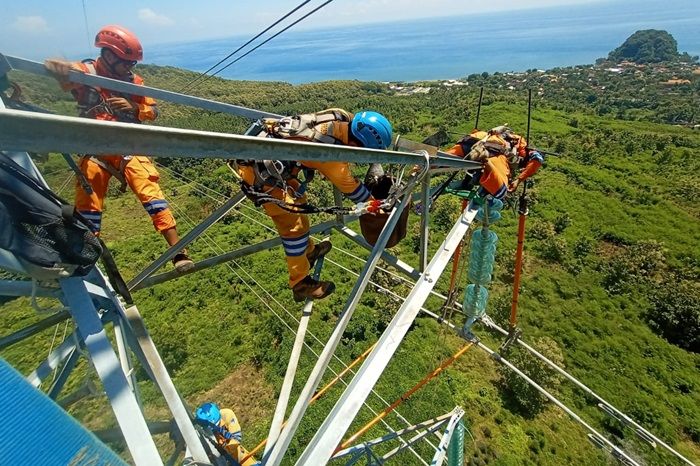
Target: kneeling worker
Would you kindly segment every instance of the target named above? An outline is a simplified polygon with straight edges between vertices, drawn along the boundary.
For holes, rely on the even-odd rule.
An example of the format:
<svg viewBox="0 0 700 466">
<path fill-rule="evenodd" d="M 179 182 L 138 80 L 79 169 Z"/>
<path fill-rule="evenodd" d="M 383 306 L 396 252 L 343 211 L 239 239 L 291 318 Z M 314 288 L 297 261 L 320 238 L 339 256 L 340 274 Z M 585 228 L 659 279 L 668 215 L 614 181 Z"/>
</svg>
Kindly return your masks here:
<svg viewBox="0 0 700 466">
<path fill-rule="evenodd" d="M 226 451 L 233 459 L 236 463 L 242 466 L 256 466 L 261 464 L 251 456 L 241 463 L 242 459 L 248 456 L 248 451 L 241 445 L 242 439 L 242 434 L 241 427 L 234 413 L 231 409 L 220 409 L 216 403 L 208 402 L 201 405 L 196 409 L 195 416 L 195 422 L 210 430 L 214 435 L 218 445 Z"/>
</svg>

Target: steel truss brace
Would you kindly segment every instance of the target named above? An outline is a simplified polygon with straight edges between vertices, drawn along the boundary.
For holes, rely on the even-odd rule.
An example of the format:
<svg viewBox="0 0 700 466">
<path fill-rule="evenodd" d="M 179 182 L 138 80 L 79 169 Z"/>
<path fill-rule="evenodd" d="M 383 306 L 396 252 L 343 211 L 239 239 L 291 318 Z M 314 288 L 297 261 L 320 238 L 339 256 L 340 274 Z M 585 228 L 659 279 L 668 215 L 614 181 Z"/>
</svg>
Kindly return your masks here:
<svg viewBox="0 0 700 466">
<path fill-rule="evenodd" d="M 413 432 L 424 429 L 432 429 L 437 430 L 447 423 L 453 414 L 453 411 L 435 418 L 389 433 L 385 435 L 347 448 L 340 451 L 333 456 L 332 459 L 336 459 L 356 454 L 357 452 L 394 439 Z M 404 447 L 408 445 L 403 445 Z"/>
<path fill-rule="evenodd" d="M 362 405 L 404 337 L 452 256 L 475 217 L 478 210 L 467 208 L 451 230 L 417 283 L 379 340 L 378 344 L 359 370 L 296 463 L 298 465 L 314 463 L 322 464 L 328 461 Z"/>
<path fill-rule="evenodd" d="M 401 201 L 392 211 L 355 285 L 351 291 L 348 299 L 335 327 L 295 405 L 284 428 L 281 433 L 276 444 L 272 447 L 267 458 L 263 458 L 266 465 L 279 465 L 287 448 L 316 389 L 319 384 L 355 309 L 369 281 L 382 252 L 385 247 L 392 232 L 399 220 L 401 213 L 410 201 L 410 195 L 419 179 L 411 178 L 406 188 L 404 196 Z"/>
<path fill-rule="evenodd" d="M 149 287 L 163 282 L 206 269 L 210 267 L 230 261 L 281 245 L 281 239 L 278 235 L 277 237 L 270 239 L 229 252 L 206 259 L 196 263 L 192 269 L 186 272 L 181 273 L 173 270 L 144 279 L 133 287 L 133 290 Z M 315 225 L 310 228 L 310 234 L 314 234 L 326 231 L 335 226 L 335 221 L 330 221 Z"/>
<path fill-rule="evenodd" d="M 281 431 L 293 384 L 304 341 L 312 311 L 314 302 L 308 298 L 302 310 L 302 314 L 291 353 L 280 393 L 268 436 L 268 440 L 264 454 L 265 456 L 275 444 Z M 323 266 L 324 257 L 320 257 L 316 263 L 313 275 L 314 280 L 318 280 Z"/>
<path fill-rule="evenodd" d="M 166 251 L 157 259 L 128 283 L 127 286 L 130 291 L 134 289 L 141 283 L 186 247 L 203 233 L 211 226 L 226 215 L 232 209 L 245 199 L 245 195 L 239 192 L 218 208 L 211 214 Z"/>
<path fill-rule="evenodd" d="M 155 465 L 162 464 L 158 451 L 152 440 L 138 403 L 121 369 L 119 361 L 112 348 L 98 313 L 87 290 L 84 282 L 81 278 L 71 277 L 59 281 L 64 293 L 64 299 L 77 326 L 77 333 L 84 342 L 94 367 L 103 384 L 106 393 L 111 403 L 115 416 L 136 464 L 141 465 L 151 464 Z"/>
<path fill-rule="evenodd" d="M 211 111 L 226 113 L 251 119 L 269 118 L 278 118 L 282 116 L 270 113 L 196 97 L 146 86 L 139 85 L 95 75 L 70 70 L 68 80 L 73 83 L 113 90 L 132 95 L 147 96 L 176 103 L 200 108 Z M 54 77 L 41 63 L 17 57 L 0 54 L 0 63 L 5 63 L 0 68 L 19 70 L 43 76 Z"/>
<path fill-rule="evenodd" d="M 458 425 L 464 415 L 464 410 L 458 407 L 454 410 L 439 444 L 436 452 L 431 462 L 431 466 L 437 466 L 441 465 L 445 459 L 450 441 L 457 428 Z"/>
</svg>

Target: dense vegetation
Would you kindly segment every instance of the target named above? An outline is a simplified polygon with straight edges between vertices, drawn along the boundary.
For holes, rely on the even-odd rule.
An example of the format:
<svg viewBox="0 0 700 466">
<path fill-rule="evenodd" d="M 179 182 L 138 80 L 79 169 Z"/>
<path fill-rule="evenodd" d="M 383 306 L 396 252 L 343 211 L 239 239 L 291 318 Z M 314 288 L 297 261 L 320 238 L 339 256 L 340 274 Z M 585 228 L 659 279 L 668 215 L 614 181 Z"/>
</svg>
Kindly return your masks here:
<svg viewBox="0 0 700 466">
<path fill-rule="evenodd" d="M 652 29 L 648 30 L 640 30 L 636 32 L 631 36 L 619 47 L 614 50 L 608 55 L 608 59 L 614 61 L 619 62 L 625 60 L 632 61 L 636 63 L 651 63 L 668 62 L 676 60 L 690 60 L 691 58 L 687 53 L 683 54 L 679 54 L 676 40 L 667 31 L 655 30 Z"/>
<path fill-rule="evenodd" d="M 700 461 L 700 248 L 700 191 L 695 180 L 699 167 L 700 132 L 669 124 L 669 109 L 684 109 L 697 100 L 698 79 L 668 95 L 650 84 L 661 80 L 649 69 L 642 72 L 649 85 L 642 89 L 624 74 L 609 74 L 598 68 L 573 68 L 539 73 L 534 70 L 510 89 L 503 83 L 515 78 L 503 75 L 469 77 L 470 85 L 459 88 L 434 87 L 429 93 L 398 96 L 385 84 L 350 81 L 293 85 L 212 79 L 192 90 L 196 95 L 288 115 L 334 106 L 355 110 L 370 107 L 384 112 L 402 134 L 417 141 L 443 128 L 455 139 L 472 128 L 479 85 L 486 86 L 480 126 L 489 127 L 507 122 L 520 133 L 526 129 L 526 86 L 545 90 L 535 93 L 531 138 L 535 146 L 555 151 L 532 185 L 520 317 L 525 340 L 559 363 L 588 386 L 695 462 Z M 246 444 L 252 446 L 266 435 L 294 336 L 289 330 L 300 310 L 286 289 L 286 272 L 281 250 L 275 249 L 135 293 L 136 299 L 176 385 L 191 404 L 210 398 L 235 408 L 243 423 Z M 447 371 L 398 408 L 410 422 L 420 422 L 463 405 L 471 438 L 466 445 L 469 465 L 572 464 L 611 464 L 615 461 L 585 440 L 585 431 L 481 351 L 472 348 Z M 237 189 L 229 171 L 222 162 L 162 159 L 163 186 L 184 232 Z M 464 343 L 428 317 L 419 317 L 376 387 L 376 392 L 391 403 Z M 617 421 L 604 415 L 586 395 L 515 347 L 507 357 L 644 464 L 679 464 L 669 453 L 648 446 Z M 133 196 L 115 192 L 110 198 L 103 225 L 104 235 L 126 277 L 131 277 L 163 251 L 165 244 L 153 231 Z M 365 293 L 336 354 L 346 365 L 375 342 L 401 303 L 391 295 L 374 289 Z M 247 205 L 231 213 L 190 248 L 195 258 L 200 259 L 274 236 L 262 211 Z M 324 276 L 337 282 L 338 292 L 315 306 L 310 331 L 324 342 L 356 278 L 343 268 L 359 271 L 362 263 L 343 251 L 362 257 L 367 254 L 336 233 Z M 509 313 L 517 215 L 508 211 L 494 228 L 499 236 L 496 273 L 491 289 L 489 314 L 503 325 Z M 245 130 L 246 120 L 163 103 L 160 125 L 233 132 Z M 69 114 L 73 103 L 52 82 L 18 74 L 28 100 Z M 53 328 L 33 341 L 11 347 L 1 355 L 27 373 L 51 346 Z M 311 408 L 291 446 L 290 455 L 298 455 L 341 392 L 337 387 Z M 431 222 L 431 253 L 456 219 L 459 201 L 446 195 L 438 201 Z M 178 90 L 196 75 L 182 70 L 149 66 L 138 69 L 150 86 Z M 100 398 L 74 404 L 69 410 L 91 428 L 102 428 L 115 422 Z M 3 334 L 39 319 L 23 299 L 3 304 Z M 419 217 L 412 215 L 409 236 L 391 251 L 405 261 L 415 265 Z M 69 175 L 60 158 L 52 156 L 41 166 L 57 191 Z M 402 297 L 411 287 L 387 271 L 378 271 L 372 280 Z M 148 417 L 159 420 L 165 414 L 161 403 L 141 373 Z M 316 181 L 311 189 L 315 203 L 330 202 L 326 182 Z M 308 350 L 302 356 L 299 378 L 304 381 L 317 357 Z M 502 340 L 478 325 L 475 329 L 486 345 L 496 349 Z M 353 432 L 374 416 L 365 408 L 349 431 Z M 442 314 L 442 301 L 432 297 L 425 307 Z M 367 402 L 377 412 L 386 406 L 374 395 Z M 381 424 L 363 438 L 368 439 L 386 432 Z M 624 108 L 631 95 L 639 96 L 636 107 Z M 308 345 L 318 354 L 322 345 L 311 337 Z M 408 452 L 399 464 L 418 464 Z M 396 417 L 387 418 L 394 429 L 404 425 Z M 595 86 L 587 79 L 590 72 L 600 79 Z M 447 276 L 436 287 L 446 293 Z M 463 317 L 455 313 L 450 319 L 460 325 Z M 68 391 L 83 380 L 69 380 Z M 430 451 L 423 446 L 418 449 L 428 459 Z M 337 359 L 332 370 L 342 369 Z"/>
</svg>

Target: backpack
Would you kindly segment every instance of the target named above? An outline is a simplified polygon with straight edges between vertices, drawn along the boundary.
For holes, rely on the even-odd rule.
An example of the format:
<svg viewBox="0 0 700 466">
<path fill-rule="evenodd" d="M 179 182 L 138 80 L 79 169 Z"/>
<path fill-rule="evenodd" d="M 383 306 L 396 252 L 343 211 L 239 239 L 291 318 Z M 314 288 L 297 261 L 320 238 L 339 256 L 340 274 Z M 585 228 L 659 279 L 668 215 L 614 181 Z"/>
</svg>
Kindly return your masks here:
<svg viewBox="0 0 700 466">
<path fill-rule="evenodd" d="M 65 202 L 44 186 L 25 169 L 15 162 L 5 152 L 0 152 L 0 247 L 14 254 L 31 276 L 39 280 L 50 280 L 74 276 L 82 276 L 88 273 L 102 254 L 102 248 L 98 240 L 87 226 L 88 221 L 80 218 L 72 206 Z"/>
</svg>

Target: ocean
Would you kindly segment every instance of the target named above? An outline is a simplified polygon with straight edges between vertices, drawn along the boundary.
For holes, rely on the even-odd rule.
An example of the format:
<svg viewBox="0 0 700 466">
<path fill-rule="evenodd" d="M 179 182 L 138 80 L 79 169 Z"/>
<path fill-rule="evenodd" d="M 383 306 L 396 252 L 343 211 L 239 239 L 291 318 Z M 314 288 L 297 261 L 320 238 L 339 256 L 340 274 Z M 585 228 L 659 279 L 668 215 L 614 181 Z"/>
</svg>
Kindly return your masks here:
<svg viewBox="0 0 700 466">
<path fill-rule="evenodd" d="M 663 2 L 646 0 L 601 1 L 584 5 L 435 18 L 347 27 L 295 31 L 293 27 L 222 72 L 218 76 L 234 79 L 300 83 L 330 80 L 404 81 L 457 79 L 473 73 L 520 71 L 594 63 L 597 58 L 604 57 L 638 29 L 665 29 L 677 39 L 679 51 L 700 56 L 700 0 L 668 0 Z M 172 66 L 202 72 L 250 39 L 252 35 L 196 42 L 163 44 L 150 47 L 145 58 L 147 63 Z"/>
</svg>

